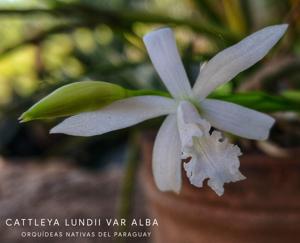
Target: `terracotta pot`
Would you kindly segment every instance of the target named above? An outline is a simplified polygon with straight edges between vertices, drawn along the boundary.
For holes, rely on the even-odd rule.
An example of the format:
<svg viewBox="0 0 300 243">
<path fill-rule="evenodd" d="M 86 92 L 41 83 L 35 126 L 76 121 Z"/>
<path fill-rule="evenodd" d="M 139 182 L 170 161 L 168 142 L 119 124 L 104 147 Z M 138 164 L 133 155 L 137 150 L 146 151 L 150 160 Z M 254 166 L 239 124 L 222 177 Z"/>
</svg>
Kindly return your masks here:
<svg viewBox="0 0 300 243">
<path fill-rule="evenodd" d="M 284 159 L 276 159 L 260 154 L 248 154 L 241 156 L 241 171 L 248 179 L 237 183 L 230 183 L 225 185 L 225 194 L 220 198 L 206 185 L 202 188 L 196 188 L 189 184 L 188 180 L 183 171 L 183 189 L 179 195 L 172 193 L 163 193 L 157 190 L 153 180 L 151 165 L 154 135 L 144 136 L 142 144 L 145 163 L 143 167 L 142 174 L 144 180 L 145 192 L 149 205 L 151 216 L 158 220 L 159 226 L 154 229 L 154 243 L 161 243 L 236 243 L 275 243 L 300 242 L 300 150 L 290 151 L 291 157 Z"/>
</svg>

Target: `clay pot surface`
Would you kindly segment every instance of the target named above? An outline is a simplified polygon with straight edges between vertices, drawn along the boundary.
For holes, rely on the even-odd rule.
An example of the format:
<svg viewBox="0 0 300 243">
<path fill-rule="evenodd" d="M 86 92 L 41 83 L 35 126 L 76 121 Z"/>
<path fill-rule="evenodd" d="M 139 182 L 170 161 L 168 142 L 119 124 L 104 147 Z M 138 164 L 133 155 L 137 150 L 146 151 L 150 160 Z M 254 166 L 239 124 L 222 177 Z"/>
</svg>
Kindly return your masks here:
<svg viewBox="0 0 300 243">
<path fill-rule="evenodd" d="M 281 243 L 300 242 L 300 149 L 290 150 L 290 157 L 285 159 L 272 158 L 262 154 L 246 154 L 241 157 L 241 171 L 248 179 L 235 183 L 225 184 L 225 194 L 221 197 L 217 196 L 206 184 L 203 188 L 196 188 L 190 184 L 184 171 L 182 172 L 183 178 L 183 186 L 180 194 L 159 192 L 153 181 L 151 163 L 154 134 L 146 134 L 143 138 L 144 165 L 141 173 L 144 178 L 145 192 L 152 216 L 158 220 L 159 226 L 155 228 L 154 237 L 155 243 L 250 243 Z"/>
</svg>

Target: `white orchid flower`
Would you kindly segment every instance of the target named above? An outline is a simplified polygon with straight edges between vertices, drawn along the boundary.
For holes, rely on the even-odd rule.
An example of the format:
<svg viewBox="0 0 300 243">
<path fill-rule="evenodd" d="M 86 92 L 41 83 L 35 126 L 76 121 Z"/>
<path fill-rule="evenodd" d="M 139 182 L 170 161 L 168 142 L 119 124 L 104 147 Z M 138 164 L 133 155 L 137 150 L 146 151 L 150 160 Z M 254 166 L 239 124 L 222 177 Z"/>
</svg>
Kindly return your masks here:
<svg viewBox="0 0 300 243">
<path fill-rule="evenodd" d="M 233 182 L 245 179 L 238 169 L 240 164 L 238 158 L 241 154 L 239 147 L 229 143 L 227 139 L 223 138 L 219 131 L 210 132 L 212 126 L 217 129 L 250 139 L 263 140 L 268 138 L 270 129 L 274 123 L 274 119 L 267 115 L 232 103 L 206 98 L 217 87 L 229 81 L 242 71 L 248 68 L 263 58 L 266 54 L 277 42 L 287 29 L 287 24 L 267 27 L 249 36 L 233 46 L 222 51 L 212 58 L 201 70 L 193 89 L 191 87 L 178 52 L 172 31 L 168 28 L 159 29 L 148 34 L 144 37 L 144 42 L 155 69 L 171 94 L 173 98 L 169 98 L 157 96 L 138 96 L 117 101 L 98 111 L 80 113 L 67 119 L 52 129 L 50 133 L 63 133 L 71 135 L 86 136 L 98 135 L 137 124 L 148 119 L 164 115 L 168 115 L 160 128 L 155 141 L 153 152 L 153 174 L 157 187 L 162 191 L 169 191 L 180 192 L 182 182 L 182 159 L 190 158 L 189 162 L 184 164 L 184 168 L 191 183 L 197 187 L 202 187 L 204 179 L 208 179 L 208 185 L 220 196 L 224 191 L 224 183 Z"/>
</svg>

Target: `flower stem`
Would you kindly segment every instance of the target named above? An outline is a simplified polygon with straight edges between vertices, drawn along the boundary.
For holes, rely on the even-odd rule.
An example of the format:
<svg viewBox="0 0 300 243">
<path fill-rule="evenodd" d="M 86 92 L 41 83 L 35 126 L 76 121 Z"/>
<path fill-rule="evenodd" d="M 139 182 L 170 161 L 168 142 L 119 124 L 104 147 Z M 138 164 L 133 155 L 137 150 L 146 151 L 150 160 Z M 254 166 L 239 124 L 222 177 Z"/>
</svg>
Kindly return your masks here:
<svg viewBox="0 0 300 243">
<path fill-rule="evenodd" d="M 136 177 L 138 166 L 139 158 L 138 160 L 139 154 L 139 147 L 138 143 L 139 137 L 139 133 L 134 131 L 129 137 L 128 148 L 128 152 L 126 161 L 125 166 L 124 176 L 123 178 L 120 198 L 118 212 L 118 219 L 125 219 L 127 223 L 126 226 L 120 226 L 119 231 L 128 231 L 128 221 L 131 217 L 135 186 L 136 182 Z M 125 238 L 120 237 L 116 242 L 120 243 L 122 242 L 126 242 Z"/>
<path fill-rule="evenodd" d="M 171 95 L 168 93 L 163 91 L 153 90 L 127 90 L 127 93 L 128 97 L 138 96 L 149 95 L 153 95 L 167 97 L 171 98 Z"/>
</svg>

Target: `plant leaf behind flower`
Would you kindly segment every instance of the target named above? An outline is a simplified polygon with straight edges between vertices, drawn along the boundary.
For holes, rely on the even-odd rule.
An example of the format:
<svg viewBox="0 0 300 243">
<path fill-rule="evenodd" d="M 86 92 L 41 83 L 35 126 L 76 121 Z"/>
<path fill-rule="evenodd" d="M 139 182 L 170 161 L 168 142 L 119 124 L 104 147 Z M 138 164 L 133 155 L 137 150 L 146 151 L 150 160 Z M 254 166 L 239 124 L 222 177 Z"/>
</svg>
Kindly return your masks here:
<svg viewBox="0 0 300 243">
<path fill-rule="evenodd" d="M 56 90 L 41 100 L 21 115 L 19 119 L 21 122 L 25 122 L 38 119 L 44 119 L 60 117 L 72 115 L 82 112 L 87 111 L 91 111 L 99 109 L 117 100 L 127 98 L 129 95 L 127 90 L 120 86 L 111 83 L 98 81 L 85 81 L 81 82 L 78 82 L 66 85 Z"/>
<path fill-rule="evenodd" d="M 261 91 L 255 92 L 250 92 L 231 94 L 212 94 L 208 97 L 212 98 L 230 102 L 263 112 L 268 112 L 291 111 L 300 111 L 300 101 L 295 98 L 296 91 L 294 94 L 292 99 L 291 95 L 284 94 L 280 95 L 272 95 L 265 93 Z"/>
<path fill-rule="evenodd" d="M 298 103 L 300 107 L 300 90 L 287 90 L 281 93 L 283 94 L 280 94 L 284 97 L 285 97 L 290 100 L 295 102 L 299 102 Z M 299 109 L 300 111 L 300 108 Z"/>
</svg>

